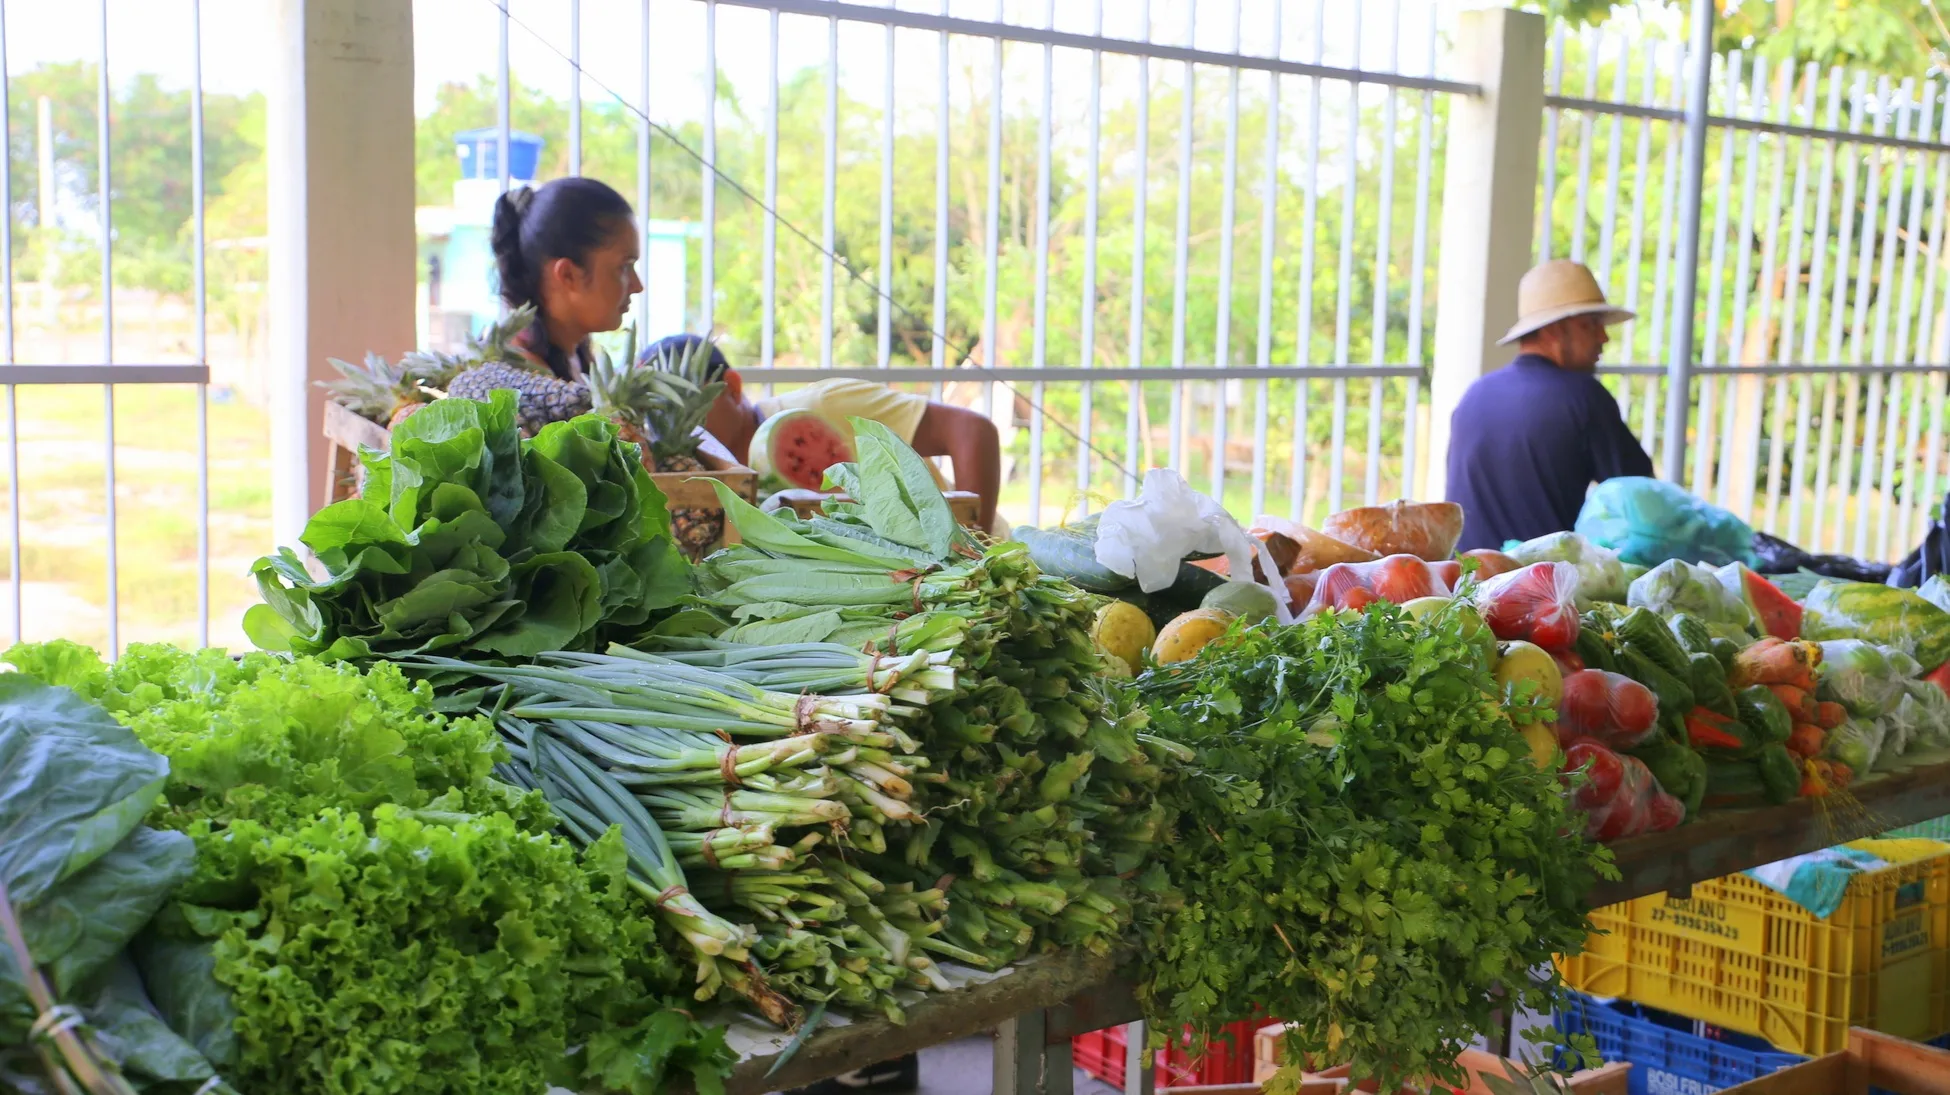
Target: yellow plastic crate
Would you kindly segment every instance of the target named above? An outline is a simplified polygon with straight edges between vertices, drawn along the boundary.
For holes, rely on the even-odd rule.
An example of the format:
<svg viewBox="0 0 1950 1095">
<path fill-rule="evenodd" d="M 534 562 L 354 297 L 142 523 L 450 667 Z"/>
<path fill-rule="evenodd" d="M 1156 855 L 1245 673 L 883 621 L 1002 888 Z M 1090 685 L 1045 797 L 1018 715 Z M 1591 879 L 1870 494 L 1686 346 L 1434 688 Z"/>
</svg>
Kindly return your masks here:
<svg viewBox="0 0 1950 1095">
<path fill-rule="evenodd" d="M 1925 1041 L 1950 1031 L 1950 849 L 1938 855 L 1856 876 L 1839 909 L 1827 919 L 1816 918 L 1791 900 L 1742 874 L 1697 884 L 1686 900 L 1659 894 L 1593 911 L 1595 929 L 1582 955 L 1558 960 L 1569 985 L 1590 995 L 1628 999 L 1767 1040 L 1784 1051 L 1814 1056 L 1843 1050 L 1852 1025 Z"/>
</svg>

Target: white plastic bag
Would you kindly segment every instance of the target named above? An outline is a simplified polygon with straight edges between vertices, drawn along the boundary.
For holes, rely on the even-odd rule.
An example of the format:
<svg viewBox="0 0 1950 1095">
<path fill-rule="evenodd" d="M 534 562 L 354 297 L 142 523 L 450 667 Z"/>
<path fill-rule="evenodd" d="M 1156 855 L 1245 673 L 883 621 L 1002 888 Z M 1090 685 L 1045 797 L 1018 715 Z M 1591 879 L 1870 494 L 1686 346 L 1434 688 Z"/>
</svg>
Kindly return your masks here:
<svg viewBox="0 0 1950 1095">
<path fill-rule="evenodd" d="M 1143 592 L 1151 593 L 1174 585 L 1186 556 L 1224 553 L 1234 580 L 1251 580 L 1254 559 L 1260 559 L 1262 572 L 1277 579 L 1278 567 L 1264 544 L 1253 537 L 1215 500 L 1191 487 L 1180 474 L 1167 468 L 1148 471 L 1136 500 L 1112 502 L 1103 512 L 1097 527 L 1095 553 L 1098 563 L 1116 573 L 1135 578 Z M 1262 585 L 1273 595 L 1281 624 L 1294 622 L 1284 588 Z"/>
</svg>

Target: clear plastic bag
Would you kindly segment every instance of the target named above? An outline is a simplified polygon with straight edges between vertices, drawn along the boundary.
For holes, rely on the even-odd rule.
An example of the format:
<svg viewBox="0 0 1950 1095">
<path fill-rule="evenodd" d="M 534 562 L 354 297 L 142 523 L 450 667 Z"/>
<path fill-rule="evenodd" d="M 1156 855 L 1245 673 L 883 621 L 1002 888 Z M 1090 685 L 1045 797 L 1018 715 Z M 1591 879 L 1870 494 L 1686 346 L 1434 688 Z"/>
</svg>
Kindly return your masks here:
<svg viewBox="0 0 1950 1095">
<path fill-rule="evenodd" d="M 1624 561 L 1651 567 L 1673 558 L 1717 567 L 1733 561 L 1755 566 L 1752 528 L 1729 511 L 1698 498 L 1673 483 L 1644 477 L 1619 477 L 1598 483 L 1587 495 L 1574 529 L 1599 545 L 1615 550 Z"/>
<path fill-rule="evenodd" d="M 1905 694 L 1904 683 L 1921 673 L 1921 666 L 1903 651 L 1860 640 L 1847 639 L 1821 642 L 1822 658 L 1816 669 L 1819 694 L 1841 704 L 1856 718 L 1874 719 L 1884 716 Z"/>
<path fill-rule="evenodd" d="M 1824 752 L 1824 757 L 1846 764 L 1855 774 L 1864 775 L 1872 771 L 1882 749 L 1885 736 L 1885 729 L 1875 720 L 1851 719 L 1830 732 Z"/>
<path fill-rule="evenodd" d="M 1429 561 L 1440 561 L 1452 558 L 1463 527 L 1464 515 L 1460 506 L 1450 502 L 1422 503 L 1399 500 L 1385 505 L 1360 507 L 1333 514 L 1322 525 L 1321 532 L 1344 543 L 1382 555 L 1410 554 Z"/>
<path fill-rule="evenodd" d="M 1557 729 L 1561 741 L 1589 738 L 1615 750 L 1633 749 L 1651 739 L 1658 731 L 1658 706 L 1655 696 L 1646 686 L 1619 673 L 1593 669 L 1585 669 L 1568 674 L 1563 681 Z"/>
<path fill-rule="evenodd" d="M 1663 616 L 1685 612 L 1709 624 L 1721 624 L 1750 629 L 1753 625 L 1753 614 L 1740 597 L 1728 590 L 1713 571 L 1678 560 L 1670 560 L 1658 565 L 1630 583 L 1625 601 L 1629 606 L 1647 608 Z"/>
<path fill-rule="evenodd" d="M 1529 641 L 1548 651 L 1570 650 L 1578 637 L 1579 621 L 1576 599 L 1579 580 L 1577 567 L 1563 561 L 1533 564 L 1486 581 L 1476 591 L 1474 603 L 1499 641 Z"/>
<path fill-rule="evenodd" d="M 1452 595 L 1454 578 L 1449 574 L 1458 564 L 1431 563 L 1413 555 L 1397 554 L 1374 562 L 1337 564 L 1320 573 L 1303 614 L 1308 616 L 1327 609 L 1361 609 L 1379 599 L 1400 605 L 1423 597 Z"/>
<path fill-rule="evenodd" d="M 1950 698 L 1935 684 L 1921 680 L 1911 680 L 1904 683 L 1906 697 L 1914 706 L 1914 721 L 1910 746 L 1912 752 L 1938 752 L 1950 748 Z"/>
<path fill-rule="evenodd" d="M 1565 772 L 1585 771 L 1585 782 L 1573 793 L 1572 804 L 1586 814 L 1586 836 L 1602 843 L 1677 827 L 1685 817 L 1685 805 L 1665 791 L 1644 763 L 1631 756 L 1624 756 L 1592 739 L 1578 739 L 1565 748 Z"/>
<path fill-rule="evenodd" d="M 1582 606 L 1600 602 L 1622 603 L 1625 599 L 1629 585 L 1617 553 L 1596 544 L 1576 532 L 1559 532 L 1532 539 L 1507 549 L 1507 554 L 1522 564 L 1556 561 L 1570 563 L 1578 569 L 1580 583 L 1578 596 Z"/>
<path fill-rule="evenodd" d="M 1802 637 L 1817 640 L 1860 638 L 1903 650 L 1925 667 L 1934 667 L 1950 660 L 1950 614 L 1912 590 L 1864 583 L 1824 581 L 1817 584 L 1804 601 Z"/>
</svg>

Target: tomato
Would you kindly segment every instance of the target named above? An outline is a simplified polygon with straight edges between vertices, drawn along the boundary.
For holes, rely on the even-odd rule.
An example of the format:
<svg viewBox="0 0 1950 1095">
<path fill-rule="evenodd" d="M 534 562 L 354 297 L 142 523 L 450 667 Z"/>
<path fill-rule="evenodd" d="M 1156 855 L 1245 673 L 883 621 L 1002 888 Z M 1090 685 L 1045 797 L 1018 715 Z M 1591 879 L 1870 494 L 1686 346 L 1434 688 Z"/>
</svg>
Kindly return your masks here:
<svg viewBox="0 0 1950 1095">
<path fill-rule="evenodd" d="M 1317 575 L 1315 598 L 1323 605 L 1338 607 L 1347 591 L 1365 586 L 1361 571 L 1349 564 L 1335 564 Z"/>
<path fill-rule="evenodd" d="M 1378 597 L 1399 604 L 1435 594 L 1429 571 L 1429 564 L 1413 555 L 1399 554 L 1387 557 L 1376 564 L 1370 576 L 1370 586 Z"/>
<path fill-rule="evenodd" d="M 1487 622 L 1500 640 L 1523 639 L 1550 651 L 1567 651 L 1576 641 L 1579 624 L 1574 602 L 1560 591 L 1563 585 L 1558 566 L 1575 573 L 1569 564 L 1539 563 L 1500 577 L 1485 585 L 1478 602 Z"/>
<path fill-rule="evenodd" d="M 1627 734 L 1640 734 L 1650 729 L 1658 719 L 1657 697 L 1644 685 L 1621 675 L 1615 675 L 1611 681 L 1610 714 L 1616 726 Z"/>
<path fill-rule="evenodd" d="M 1462 564 L 1455 560 L 1448 560 L 1429 564 L 1436 579 L 1446 587 L 1451 593 L 1462 578 Z"/>
<path fill-rule="evenodd" d="M 1570 673 L 1565 676 L 1559 705 L 1559 725 L 1584 733 L 1596 732 L 1607 728 L 1610 720 L 1610 685 L 1601 671 L 1584 670 Z"/>
<path fill-rule="evenodd" d="M 1613 802 L 1607 807 L 1593 813 L 1587 835 L 1602 843 L 1606 843 L 1643 832 L 1647 823 L 1647 804 L 1636 800 L 1621 799 Z"/>
<path fill-rule="evenodd" d="M 1577 791 L 1576 802 L 1586 808 L 1613 801 L 1626 775 L 1622 759 L 1617 754 L 1600 744 L 1587 738 L 1581 738 L 1572 741 L 1565 749 L 1565 770 L 1571 772 L 1586 770 L 1587 780 Z"/>
<path fill-rule="evenodd" d="M 1662 790 L 1653 795 L 1647 812 L 1645 832 L 1663 832 L 1675 828 L 1685 820 L 1685 808 L 1681 800 Z"/>
<path fill-rule="evenodd" d="M 1583 671 L 1587 668 L 1579 655 L 1572 651 L 1566 650 L 1552 652 L 1552 657 L 1559 667 L 1561 673 L 1567 676 L 1579 672 Z"/>
<path fill-rule="evenodd" d="M 1473 576 L 1480 582 L 1501 574 L 1512 572 L 1521 568 L 1521 564 L 1517 560 L 1502 552 L 1489 549 L 1474 549 L 1460 554 L 1460 560 L 1475 560 L 1477 565 Z"/>
<path fill-rule="evenodd" d="M 1339 609 L 1359 611 L 1382 599 L 1369 589 L 1358 586 L 1349 589 L 1342 594 L 1337 603 Z"/>
</svg>

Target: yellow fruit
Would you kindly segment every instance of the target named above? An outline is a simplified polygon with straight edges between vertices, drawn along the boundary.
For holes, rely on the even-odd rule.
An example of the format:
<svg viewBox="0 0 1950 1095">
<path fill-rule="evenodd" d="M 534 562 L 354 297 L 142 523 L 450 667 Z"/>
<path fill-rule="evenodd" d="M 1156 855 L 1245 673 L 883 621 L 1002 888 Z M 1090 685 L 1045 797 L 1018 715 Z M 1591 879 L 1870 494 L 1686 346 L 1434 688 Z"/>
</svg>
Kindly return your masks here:
<svg viewBox="0 0 1950 1095">
<path fill-rule="evenodd" d="M 1224 633 L 1235 619 L 1231 614 L 1215 609 L 1197 609 L 1183 614 L 1172 620 L 1158 635 L 1153 648 L 1154 658 L 1162 664 L 1192 659 L 1207 645 Z"/>
<path fill-rule="evenodd" d="M 1454 604 L 1462 619 L 1463 632 L 1483 651 L 1484 665 L 1494 665 L 1496 661 L 1496 638 L 1474 607 L 1465 603 L 1460 605 L 1452 598 L 1439 596 L 1412 599 L 1400 607 L 1412 618 L 1421 619 Z"/>
<path fill-rule="evenodd" d="M 1522 728 L 1521 732 L 1531 751 L 1531 758 L 1537 767 L 1549 770 L 1557 749 L 1557 741 L 1554 732 L 1546 725 L 1533 723 Z"/>
<path fill-rule="evenodd" d="M 1519 682 L 1530 681 L 1536 683 L 1536 695 L 1545 705 L 1555 708 L 1562 694 L 1562 673 L 1551 655 L 1538 646 L 1527 642 L 1514 641 L 1502 644 L 1494 671 L 1495 677 L 1507 696 Z"/>
<path fill-rule="evenodd" d="M 1130 668 L 1140 664 L 1145 651 L 1149 649 L 1158 632 L 1145 612 L 1129 602 L 1112 600 L 1101 607 L 1096 613 L 1091 630 L 1092 638 L 1102 650 L 1122 660 Z"/>
</svg>

